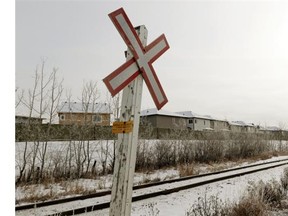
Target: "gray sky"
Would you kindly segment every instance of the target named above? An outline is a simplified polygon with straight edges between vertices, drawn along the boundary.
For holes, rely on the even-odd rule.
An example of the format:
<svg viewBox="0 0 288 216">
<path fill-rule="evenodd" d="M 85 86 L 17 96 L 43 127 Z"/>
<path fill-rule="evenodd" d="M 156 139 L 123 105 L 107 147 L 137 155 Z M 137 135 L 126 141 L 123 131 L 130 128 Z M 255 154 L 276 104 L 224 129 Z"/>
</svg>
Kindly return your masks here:
<svg viewBox="0 0 288 216">
<path fill-rule="evenodd" d="M 125 62 L 124 52 L 127 47 L 107 15 L 118 8 L 123 7 L 134 26 L 145 25 L 148 30 L 148 44 L 162 33 L 166 34 L 170 49 L 159 58 L 153 65 L 169 101 L 162 109 L 176 111 L 190 110 L 197 113 L 209 115 L 230 120 L 240 120 L 265 125 L 274 125 L 285 124 L 288 128 L 288 1 L 282 1 L 136 1 L 36 1 L 16 0 L 16 86 L 23 89 L 31 88 L 33 84 L 33 76 L 36 65 L 40 63 L 42 57 L 47 58 L 46 71 L 51 71 L 53 67 L 59 68 L 59 78 L 64 78 L 64 88 L 71 91 L 74 98 L 80 97 L 84 81 L 96 80 L 104 100 L 107 90 L 102 79 Z M 141 109 L 154 108 L 154 103 L 145 86 Z"/>
</svg>

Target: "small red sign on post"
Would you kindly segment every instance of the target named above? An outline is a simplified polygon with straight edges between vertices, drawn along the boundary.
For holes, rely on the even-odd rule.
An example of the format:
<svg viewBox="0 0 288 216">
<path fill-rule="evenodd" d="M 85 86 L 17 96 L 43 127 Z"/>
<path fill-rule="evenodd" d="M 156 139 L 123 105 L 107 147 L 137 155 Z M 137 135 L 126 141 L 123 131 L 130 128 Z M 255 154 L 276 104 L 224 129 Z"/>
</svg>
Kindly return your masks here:
<svg viewBox="0 0 288 216">
<path fill-rule="evenodd" d="M 108 89 L 113 96 L 115 95 L 126 86 L 139 75 L 141 74 L 144 79 L 155 104 L 158 109 L 160 109 L 168 102 L 167 98 L 158 78 L 152 65 L 152 63 L 160 57 L 165 51 L 169 49 L 169 46 L 164 34 L 163 34 L 147 46 L 144 48 L 139 39 L 136 32 L 122 7 L 108 15 L 119 32 L 125 42 L 132 53 L 134 58 L 133 58 L 126 62 L 113 72 L 105 78 L 103 80 Z"/>
</svg>

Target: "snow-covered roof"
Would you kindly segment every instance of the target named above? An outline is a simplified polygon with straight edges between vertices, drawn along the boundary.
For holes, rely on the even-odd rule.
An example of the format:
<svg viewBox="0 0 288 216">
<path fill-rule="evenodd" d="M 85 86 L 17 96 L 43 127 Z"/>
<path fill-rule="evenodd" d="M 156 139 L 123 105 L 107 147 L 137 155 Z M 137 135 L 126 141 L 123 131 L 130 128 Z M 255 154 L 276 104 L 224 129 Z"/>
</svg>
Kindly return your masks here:
<svg viewBox="0 0 288 216">
<path fill-rule="evenodd" d="M 229 124 L 235 126 L 244 126 L 247 124 L 245 122 L 241 121 L 229 121 Z"/>
<path fill-rule="evenodd" d="M 267 128 L 266 126 L 264 130 L 271 131 L 280 131 L 281 129 L 279 127 L 275 126 L 267 126 Z"/>
<path fill-rule="evenodd" d="M 201 115 L 191 111 L 182 111 L 180 112 L 176 112 L 176 113 L 181 115 L 182 117 L 191 118 L 198 118 L 211 120 L 215 120 L 216 119 L 209 115 Z"/>
<path fill-rule="evenodd" d="M 158 115 L 170 116 L 177 117 L 182 117 L 183 119 L 183 116 L 179 114 L 165 110 L 161 109 L 162 110 L 158 110 L 155 108 L 151 108 L 153 109 L 146 109 L 141 111 L 141 116 L 145 116 Z"/>
<path fill-rule="evenodd" d="M 243 121 L 229 121 L 230 126 L 231 125 L 238 126 L 243 126 L 244 127 L 245 126 L 254 127 L 256 126 L 252 123 L 246 123 Z"/>
<path fill-rule="evenodd" d="M 95 104 L 90 103 L 86 104 L 88 103 L 68 102 L 63 102 L 58 108 L 58 113 L 82 113 L 86 112 L 89 113 L 111 113 L 111 111 L 109 105 L 106 103 L 93 103 Z M 86 110 L 87 108 L 87 112 Z"/>
</svg>

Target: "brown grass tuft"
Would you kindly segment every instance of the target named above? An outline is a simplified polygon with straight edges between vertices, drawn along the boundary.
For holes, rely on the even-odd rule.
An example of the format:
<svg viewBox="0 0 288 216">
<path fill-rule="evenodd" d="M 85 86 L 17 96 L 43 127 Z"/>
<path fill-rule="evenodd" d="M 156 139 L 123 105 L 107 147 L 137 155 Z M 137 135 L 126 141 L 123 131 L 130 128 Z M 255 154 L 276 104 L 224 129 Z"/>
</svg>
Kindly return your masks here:
<svg viewBox="0 0 288 216">
<path fill-rule="evenodd" d="M 245 198 L 243 199 L 238 203 L 231 207 L 230 211 L 229 216 L 265 216 L 267 215 L 265 210 L 266 208 L 265 204 L 260 200 L 256 198 L 248 197 L 250 198 Z"/>
<path fill-rule="evenodd" d="M 178 165 L 177 168 L 179 172 L 179 176 L 182 177 L 188 176 L 195 175 L 195 168 L 193 164 L 180 164 L 182 165 Z"/>
</svg>

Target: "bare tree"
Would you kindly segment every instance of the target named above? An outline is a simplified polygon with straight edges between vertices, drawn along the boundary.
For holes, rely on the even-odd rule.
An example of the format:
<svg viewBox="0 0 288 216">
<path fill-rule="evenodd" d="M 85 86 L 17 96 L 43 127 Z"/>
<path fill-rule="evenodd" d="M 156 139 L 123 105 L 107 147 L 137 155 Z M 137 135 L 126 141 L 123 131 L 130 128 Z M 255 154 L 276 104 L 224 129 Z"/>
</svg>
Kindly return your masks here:
<svg viewBox="0 0 288 216">
<path fill-rule="evenodd" d="M 30 135 L 26 139 L 23 155 L 23 163 L 20 169 L 20 174 L 17 182 L 22 181 L 23 173 L 26 168 L 27 162 L 27 158 L 28 140 L 33 141 L 32 152 L 32 160 L 27 179 L 27 181 L 31 180 L 36 181 L 41 179 L 43 174 L 43 170 L 45 165 L 45 158 L 47 150 L 48 141 L 50 140 L 50 135 L 51 125 L 57 113 L 57 107 L 63 90 L 62 85 L 63 80 L 60 82 L 57 81 L 57 69 L 54 68 L 52 72 L 51 72 L 46 79 L 45 72 L 45 60 L 42 59 L 40 73 L 36 66 L 33 88 L 29 90 L 26 98 L 23 96 L 19 104 L 21 104 L 28 109 L 28 121 L 23 132 Z M 40 121 L 37 123 L 31 121 L 32 117 L 37 117 L 42 120 L 42 119 L 46 118 L 48 122 L 47 127 L 44 128 Z M 40 166 L 35 170 L 36 166 L 37 158 L 40 162 Z"/>
<path fill-rule="evenodd" d="M 47 106 L 47 110 L 48 122 L 47 128 L 45 132 L 41 150 L 40 153 L 41 160 L 40 175 L 40 179 L 41 179 L 43 175 L 43 171 L 45 163 L 45 157 L 47 152 L 47 148 L 48 142 L 50 139 L 51 126 L 54 121 L 54 120 L 57 115 L 57 110 L 59 103 L 63 90 L 62 84 L 63 80 L 61 80 L 58 84 L 57 77 L 57 70 L 58 69 L 54 68 L 48 80 L 50 82 L 46 84 L 49 84 L 48 95 L 45 106 Z M 42 72 L 42 76 L 40 77 L 43 77 L 43 69 Z M 42 80 L 41 82 L 41 86 L 42 86 Z M 41 87 L 41 92 L 42 92 L 42 88 Z M 42 112 L 41 115 L 39 116 L 42 116 Z M 43 100 L 42 96 L 41 97 Z"/>
<path fill-rule="evenodd" d="M 28 100 L 22 97 L 21 102 L 24 106 L 28 108 L 28 113 L 29 111 L 27 125 L 25 125 L 25 130 L 21 130 L 23 134 L 31 134 L 31 119 L 34 109 L 34 105 L 36 97 L 36 92 L 39 80 L 38 71 L 38 70 L 36 66 L 34 81 L 33 90 L 29 89 L 28 94 Z M 26 140 L 24 145 L 23 158 L 22 166 L 19 166 L 19 176 L 16 182 L 17 183 L 21 182 L 24 172 L 26 168 L 27 162 L 27 154 L 28 146 L 27 135 L 26 135 L 25 140 Z M 33 153 L 33 159 L 32 166 L 34 165 L 36 156 L 36 152 L 34 150 Z M 29 177 L 31 175 L 31 171 L 29 175 L 28 173 Z M 17 108 L 19 104 L 18 104 L 16 108 Z"/>
<path fill-rule="evenodd" d="M 119 115 L 120 109 L 120 94 L 118 94 L 114 97 L 112 98 L 110 94 L 107 91 L 106 96 L 106 100 L 109 107 L 110 112 L 112 112 L 113 116 L 114 119 L 109 119 L 112 121 L 118 121 L 120 118 L 120 113 Z M 115 163 L 116 153 L 116 145 L 117 139 L 114 139 L 113 142 L 113 149 L 112 154 L 110 149 L 109 151 L 109 142 L 110 141 L 106 140 L 106 147 L 101 150 L 105 150 L 105 153 L 106 157 L 102 164 L 103 167 L 104 163 L 106 167 L 107 165 L 107 161 L 109 160 L 110 162 L 111 160 L 110 169 L 113 173 Z M 106 168 L 105 169 L 103 172 L 104 173 L 106 172 Z M 109 123 L 112 125 L 112 122 Z"/>
<path fill-rule="evenodd" d="M 17 109 L 17 108 L 22 102 L 24 95 L 24 91 L 23 89 L 20 91 L 19 87 L 16 87 L 15 92 L 16 99 L 15 102 L 15 109 Z"/>
<path fill-rule="evenodd" d="M 91 132 L 94 127 L 94 115 L 97 111 L 98 106 L 98 102 L 100 95 L 97 86 L 97 82 L 92 81 L 85 83 L 84 81 L 82 92 L 82 96 L 80 100 L 81 101 L 82 111 L 85 114 L 82 120 L 81 125 L 74 125 L 76 130 L 72 131 L 73 125 L 70 125 L 70 136 L 77 134 L 77 141 L 70 141 L 71 146 L 73 149 L 68 150 L 71 152 L 72 151 L 74 155 L 74 159 L 76 167 L 75 175 L 78 177 L 82 176 L 84 174 L 88 174 L 91 165 L 92 159 L 92 155 L 95 150 L 95 146 L 91 149 Z M 69 168 L 70 166 L 71 158 L 70 156 L 69 161 Z M 71 101 L 67 103 L 71 104 Z M 70 99 L 71 100 L 71 96 Z"/>
</svg>

